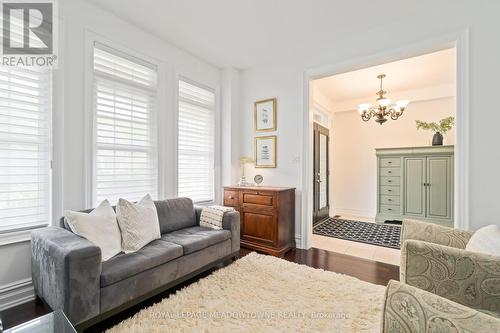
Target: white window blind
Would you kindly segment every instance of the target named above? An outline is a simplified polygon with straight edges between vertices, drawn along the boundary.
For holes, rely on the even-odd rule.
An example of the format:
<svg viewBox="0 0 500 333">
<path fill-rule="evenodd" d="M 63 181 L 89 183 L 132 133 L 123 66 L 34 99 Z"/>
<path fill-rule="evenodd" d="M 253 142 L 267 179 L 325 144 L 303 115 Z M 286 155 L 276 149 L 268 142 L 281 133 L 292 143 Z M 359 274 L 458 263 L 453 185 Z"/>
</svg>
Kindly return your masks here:
<svg viewBox="0 0 500 333">
<path fill-rule="evenodd" d="M 178 142 L 178 196 L 189 197 L 196 202 L 206 202 L 214 200 L 214 136 L 215 114 L 215 93 L 197 85 L 181 80 L 180 79 L 179 86 Z"/>
<path fill-rule="evenodd" d="M 50 218 L 50 199 L 51 195 L 50 178 L 51 140 L 51 74 L 49 70 L 24 69 L 0 67 L 0 232 L 5 231 L 32 227 L 49 224 Z"/>
<path fill-rule="evenodd" d="M 157 71 L 155 66 L 100 44 L 96 43 L 94 47 L 94 160 L 94 191 L 93 200 L 95 205 L 107 198 L 113 205 L 120 197 L 133 201 L 138 200 L 148 192 L 155 198 L 158 196 L 158 181 L 156 123 L 155 107 L 157 83 Z"/>
</svg>

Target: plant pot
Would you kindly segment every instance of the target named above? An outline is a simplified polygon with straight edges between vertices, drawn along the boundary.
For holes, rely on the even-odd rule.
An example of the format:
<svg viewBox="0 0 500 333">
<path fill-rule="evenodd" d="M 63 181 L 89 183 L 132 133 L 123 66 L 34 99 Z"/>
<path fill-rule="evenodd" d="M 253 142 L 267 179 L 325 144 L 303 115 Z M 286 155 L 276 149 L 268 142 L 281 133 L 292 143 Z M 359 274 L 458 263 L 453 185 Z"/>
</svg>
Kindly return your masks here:
<svg viewBox="0 0 500 333">
<path fill-rule="evenodd" d="M 432 144 L 434 146 L 439 146 L 443 145 L 443 135 L 441 133 L 437 132 L 436 132 L 433 137 Z"/>
</svg>

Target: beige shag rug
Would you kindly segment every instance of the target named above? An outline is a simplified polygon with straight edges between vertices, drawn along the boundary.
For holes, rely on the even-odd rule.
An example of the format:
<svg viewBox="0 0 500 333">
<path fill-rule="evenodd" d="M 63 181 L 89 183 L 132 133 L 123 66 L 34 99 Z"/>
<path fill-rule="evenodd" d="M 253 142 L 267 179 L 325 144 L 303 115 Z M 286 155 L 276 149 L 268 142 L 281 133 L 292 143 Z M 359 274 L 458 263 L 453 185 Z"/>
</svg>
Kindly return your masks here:
<svg viewBox="0 0 500 333">
<path fill-rule="evenodd" d="M 296 264 L 273 257 L 252 253 L 188 286 L 151 307 L 144 309 L 107 331 L 107 333 L 180 332 L 316 332 L 379 332 L 385 287 L 372 284 L 344 275 Z"/>
</svg>

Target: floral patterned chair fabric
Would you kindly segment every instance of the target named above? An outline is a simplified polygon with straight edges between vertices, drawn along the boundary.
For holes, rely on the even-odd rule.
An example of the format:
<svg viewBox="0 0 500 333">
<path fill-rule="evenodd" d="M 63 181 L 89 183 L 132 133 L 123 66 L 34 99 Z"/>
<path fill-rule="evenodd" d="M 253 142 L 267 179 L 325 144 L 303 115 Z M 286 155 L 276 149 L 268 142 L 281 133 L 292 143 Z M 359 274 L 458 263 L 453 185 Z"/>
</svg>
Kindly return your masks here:
<svg viewBox="0 0 500 333">
<path fill-rule="evenodd" d="M 416 220 L 406 219 L 402 223 L 401 240 L 402 241 L 410 239 L 419 240 L 441 245 L 464 249 L 473 233 L 473 232 L 450 228 L 431 223 Z"/>
<path fill-rule="evenodd" d="M 421 222 L 420 233 L 416 230 L 418 221 L 405 221 L 403 223 L 402 239 L 403 245 L 401 252 L 400 281 L 444 297 L 450 300 L 475 309 L 500 313 L 500 257 L 463 250 L 469 237 L 465 232 L 435 225 L 429 226 L 429 223 Z M 424 234 L 429 232 L 430 227 L 434 235 L 429 237 L 431 242 L 413 239 L 422 239 Z M 443 241 L 435 244 L 436 240 Z M 441 245 L 446 244 L 452 244 L 451 246 Z"/>
<path fill-rule="evenodd" d="M 382 323 L 382 333 L 418 333 L 422 332 L 435 333 L 475 333 L 500 332 L 500 319 L 454 302 L 434 294 L 400 282 L 391 280 L 387 286 Z"/>
<path fill-rule="evenodd" d="M 500 257 L 473 252 L 465 250 L 466 245 L 473 233 L 415 220 L 403 220 L 401 240 L 403 245 L 401 251 L 400 282 L 391 281 L 387 287 L 382 329 L 384 332 L 500 332 Z"/>
</svg>

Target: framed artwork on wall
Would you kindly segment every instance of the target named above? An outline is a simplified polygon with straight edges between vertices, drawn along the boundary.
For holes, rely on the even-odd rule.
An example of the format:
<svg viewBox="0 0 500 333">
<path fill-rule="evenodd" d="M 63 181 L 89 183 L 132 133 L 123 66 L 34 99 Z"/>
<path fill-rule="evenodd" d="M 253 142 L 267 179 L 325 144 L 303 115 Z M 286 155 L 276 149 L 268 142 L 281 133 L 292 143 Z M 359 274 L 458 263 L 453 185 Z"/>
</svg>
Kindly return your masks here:
<svg viewBox="0 0 500 333">
<path fill-rule="evenodd" d="M 264 137 L 255 137 L 254 147 L 255 161 L 255 168 L 276 168 L 276 144 L 277 136 L 266 136 Z"/>
<path fill-rule="evenodd" d="M 256 101 L 254 104 L 254 130 L 257 132 L 275 131 L 277 127 L 276 124 L 276 120 L 277 98 L 265 99 L 267 100 Z"/>
</svg>

